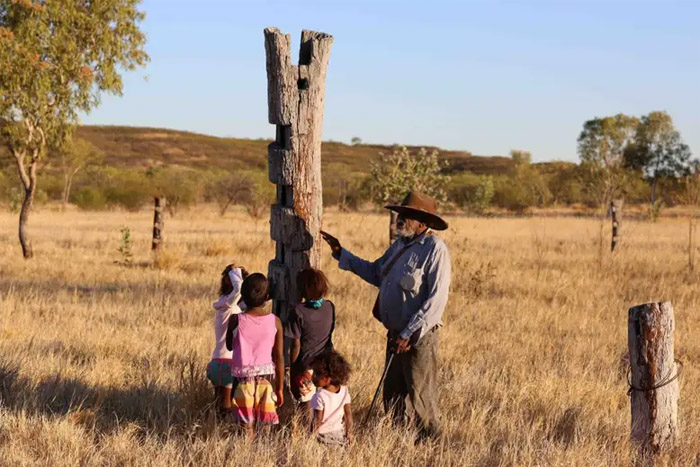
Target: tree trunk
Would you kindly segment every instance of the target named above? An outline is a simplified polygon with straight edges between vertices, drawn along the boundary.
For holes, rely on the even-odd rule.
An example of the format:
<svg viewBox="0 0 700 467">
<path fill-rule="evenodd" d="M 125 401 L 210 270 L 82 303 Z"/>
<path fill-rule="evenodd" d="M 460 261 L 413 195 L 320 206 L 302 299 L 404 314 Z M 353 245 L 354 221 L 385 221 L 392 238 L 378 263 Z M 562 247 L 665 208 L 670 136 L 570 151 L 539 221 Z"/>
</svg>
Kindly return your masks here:
<svg viewBox="0 0 700 467">
<path fill-rule="evenodd" d="M 394 211 L 390 211 L 390 218 L 389 231 L 390 245 L 393 244 L 397 237 L 397 227 L 398 213 Z"/>
<path fill-rule="evenodd" d="M 62 208 L 64 211 L 68 203 L 70 184 L 69 177 L 67 173 L 64 173 L 64 186 L 62 196 Z"/>
<path fill-rule="evenodd" d="M 656 200 L 657 179 L 655 176 L 652 180 L 651 191 L 651 202 L 652 208 L 654 207 Z"/>
<path fill-rule="evenodd" d="M 69 201 L 71 189 L 72 189 L 72 183 L 74 178 L 77 174 L 80 171 L 81 167 L 76 167 L 70 174 L 66 173 L 65 175 L 65 179 L 63 195 L 63 208 L 64 210 Z"/>
<path fill-rule="evenodd" d="M 628 342 L 631 370 L 630 385 L 631 407 L 631 439 L 644 454 L 655 454 L 673 447 L 679 434 L 677 415 L 678 411 L 679 389 L 678 372 L 682 369 L 675 363 L 673 333 L 675 328 L 673 308 L 671 302 L 660 302 L 641 305 L 629 309 L 628 328 Z"/>
<path fill-rule="evenodd" d="M 19 222 L 19 238 L 24 258 L 29 259 L 33 257 L 33 251 L 32 244 L 27 231 L 29 216 L 32 209 L 36 187 L 36 162 L 31 162 L 29 169 L 29 174 L 23 173 L 24 169 L 23 164 L 20 169 L 20 177 L 22 178 L 24 187 L 24 197 L 20 213 Z M 28 178 L 25 180 L 25 175 Z"/>
<path fill-rule="evenodd" d="M 298 66 L 291 64 L 290 36 L 281 33 L 275 27 L 264 30 L 268 84 L 268 104 L 269 122 L 276 125 L 276 140 L 268 146 L 269 180 L 277 185 L 277 203 L 271 207 L 271 236 L 276 242 L 276 255 L 269 265 L 269 276 L 275 313 L 284 321 L 299 299 L 294 283 L 299 272 L 308 267 L 319 268 L 321 248 L 320 233 L 322 216 L 321 141 L 326 72 L 333 39 L 330 35 L 306 30 L 302 32 L 299 62 Z"/>
<path fill-rule="evenodd" d="M 154 199 L 154 222 L 152 238 L 152 251 L 157 252 L 161 249 L 163 238 L 162 233 L 164 226 L 164 222 L 163 211 L 166 205 L 166 198 L 157 196 Z"/>
</svg>

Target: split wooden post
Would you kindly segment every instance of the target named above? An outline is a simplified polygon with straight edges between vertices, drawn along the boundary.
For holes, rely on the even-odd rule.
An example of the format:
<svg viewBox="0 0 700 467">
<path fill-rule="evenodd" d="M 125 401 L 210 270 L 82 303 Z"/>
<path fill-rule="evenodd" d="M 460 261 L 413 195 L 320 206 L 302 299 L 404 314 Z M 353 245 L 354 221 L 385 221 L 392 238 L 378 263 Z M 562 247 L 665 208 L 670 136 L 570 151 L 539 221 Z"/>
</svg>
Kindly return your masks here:
<svg viewBox="0 0 700 467">
<path fill-rule="evenodd" d="M 294 285 L 298 272 L 308 267 L 319 267 L 321 251 L 320 234 L 322 215 L 321 142 L 326 73 L 333 37 L 319 32 L 302 30 L 299 66 L 291 64 L 291 35 L 281 33 L 277 28 L 268 28 L 264 30 L 268 87 L 268 104 L 269 122 L 276 125 L 276 140 L 268 146 L 269 180 L 277 185 L 277 203 L 271 207 L 271 238 L 276 241 L 276 255 L 269 265 L 269 276 L 274 312 L 284 321 L 298 300 L 297 289 Z"/>
<path fill-rule="evenodd" d="M 163 214 L 166 204 L 166 197 L 156 196 L 154 198 L 154 219 L 152 239 L 152 251 L 156 252 L 160 250 L 162 245 L 163 239 L 164 218 Z"/>
<path fill-rule="evenodd" d="M 621 213 L 623 204 L 623 200 L 612 200 L 610 203 L 610 208 L 612 223 L 611 253 L 614 250 L 619 240 L 620 232 Z"/>
<path fill-rule="evenodd" d="M 673 308 L 670 302 L 640 304 L 629 309 L 628 330 L 628 344 L 631 370 L 630 381 L 631 413 L 631 439 L 643 453 L 657 454 L 673 447 L 679 434 L 678 422 L 679 380 L 679 373 L 682 368 L 674 359 L 674 330 L 675 326 Z"/>
</svg>

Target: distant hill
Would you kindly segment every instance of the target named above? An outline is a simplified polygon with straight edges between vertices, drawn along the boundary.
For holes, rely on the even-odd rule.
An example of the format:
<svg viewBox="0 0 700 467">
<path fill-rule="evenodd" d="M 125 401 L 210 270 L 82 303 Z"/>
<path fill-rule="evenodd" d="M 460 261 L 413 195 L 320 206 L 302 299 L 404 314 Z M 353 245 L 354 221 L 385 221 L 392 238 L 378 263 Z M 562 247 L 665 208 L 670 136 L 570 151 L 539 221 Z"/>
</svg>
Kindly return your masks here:
<svg viewBox="0 0 700 467">
<path fill-rule="evenodd" d="M 177 165 L 195 168 L 252 168 L 265 169 L 267 165 L 267 147 L 271 140 L 259 140 L 217 137 L 181 131 L 153 128 L 117 126 L 80 126 L 77 132 L 77 136 L 88 140 L 104 152 L 106 164 L 117 167 L 145 167 L 167 165 Z M 324 168 L 344 169 L 354 173 L 368 173 L 371 161 L 381 152 L 391 151 L 391 146 L 363 144 L 352 145 L 336 142 L 322 142 Z M 511 164 L 510 158 L 497 156 L 491 157 L 473 155 L 467 152 L 439 150 L 441 157 L 449 161 L 452 172 L 470 171 L 477 174 L 499 174 L 507 172 Z"/>
</svg>

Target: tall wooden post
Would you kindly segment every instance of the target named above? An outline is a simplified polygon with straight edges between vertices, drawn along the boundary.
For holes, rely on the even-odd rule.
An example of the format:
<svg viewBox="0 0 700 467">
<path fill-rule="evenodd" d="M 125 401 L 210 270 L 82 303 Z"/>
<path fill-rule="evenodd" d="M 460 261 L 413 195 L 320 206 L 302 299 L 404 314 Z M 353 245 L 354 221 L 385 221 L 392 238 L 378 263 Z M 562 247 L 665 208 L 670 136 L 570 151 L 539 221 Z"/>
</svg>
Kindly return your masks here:
<svg viewBox="0 0 700 467">
<path fill-rule="evenodd" d="M 612 223 L 611 253 L 614 250 L 619 240 L 620 232 L 621 211 L 623 204 L 623 200 L 612 200 L 610 203 L 610 208 Z"/>
<path fill-rule="evenodd" d="M 673 334 L 675 326 L 673 308 L 670 302 L 642 304 L 629 309 L 628 330 L 628 342 L 631 370 L 630 381 L 631 413 L 631 439 L 644 453 L 655 454 L 671 448 L 675 444 L 679 431 L 678 427 L 679 373 L 682 367 L 674 361 L 674 343 Z"/>
<path fill-rule="evenodd" d="M 271 238 L 276 241 L 276 255 L 269 265 L 269 276 L 275 313 L 284 321 L 289 311 L 298 301 L 295 283 L 298 272 L 307 267 L 319 267 L 321 250 L 320 234 L 322 215 L 321 142 L 326 72 L 333 39 L 329 34 L 302 30 L 299 66 L 291 64 L 290 35 L 281 33 L 277 28 L 268 28 L 264 30 L 268 84 L 268 100 L 269 122 L 276 125 L 276 140 L 268 146 L 269 180 L 277 185 L 277 203 L 271 207 Z"/>
<path fill-rule="evenodd" d="M 152 239 L 152 251 L 160 251 L 163 240 L 164 219 L 163 214 L 166 204 L 166 197 L 156 196 L 154 198 L 154 221 Z"/>
</svg>

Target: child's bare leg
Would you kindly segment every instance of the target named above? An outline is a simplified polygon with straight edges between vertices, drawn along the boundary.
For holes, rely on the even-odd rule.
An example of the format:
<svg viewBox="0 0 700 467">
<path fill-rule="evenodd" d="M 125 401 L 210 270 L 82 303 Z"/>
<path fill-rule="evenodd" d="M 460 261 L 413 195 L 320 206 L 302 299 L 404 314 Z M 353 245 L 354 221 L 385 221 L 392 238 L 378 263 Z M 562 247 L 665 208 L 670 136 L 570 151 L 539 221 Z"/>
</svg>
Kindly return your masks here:
<svg viewBox="0 0 700 467">
<path fill-rule="evenodd" d="M 255 435 L 255 424 L 251 423 L 241 423 L 241 427 L 242 431 L 246 438 L 250 440 L 254 440 L 256 436 Z"/>
<path fill-rule="evenodd" d="M 232 406 L 232 395 L 231 397 L 232 388 L 228 387 L 220 387 L 220 407 L 225 410 L 230 410 Z"/>
</svg>

